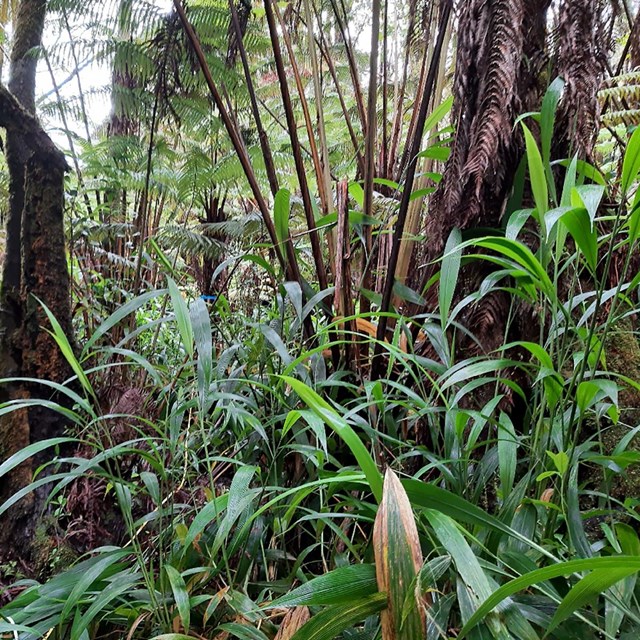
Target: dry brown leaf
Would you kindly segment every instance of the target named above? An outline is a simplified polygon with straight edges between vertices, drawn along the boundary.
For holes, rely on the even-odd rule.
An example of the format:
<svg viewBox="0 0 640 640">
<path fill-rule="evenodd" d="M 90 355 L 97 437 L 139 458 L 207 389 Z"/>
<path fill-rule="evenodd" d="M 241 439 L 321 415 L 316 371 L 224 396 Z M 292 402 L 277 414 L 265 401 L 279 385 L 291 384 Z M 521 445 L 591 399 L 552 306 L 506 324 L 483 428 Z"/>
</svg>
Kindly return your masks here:
<svg viewBox="0 0 640 640">
<path fill-rule="evenodd" d="M 310 614 L 309 609 L 305 606 L 300 606 L 291 610 L 286 614 L 274 639 L 275 640 L 290 640 L 294 635 L 310 618 Z"/>
<path fill-rule="evenodd" d="M 402 485 L 394 472 L 389 468 L 385 475 L 382 499 L 374 525 L 373 539 L 376 574 L 379 591 L 387 593 L 387 608 L 381 614 L 383 640 L 398 640 L 409 637 L 413 640 L 418 640 L 425 637 L 425 600 L 416 601 L 416 607 L 409 613 L 403 611 L 404 605 L 423 562 L 416 524 L 410 502 Z"/>
</svg>

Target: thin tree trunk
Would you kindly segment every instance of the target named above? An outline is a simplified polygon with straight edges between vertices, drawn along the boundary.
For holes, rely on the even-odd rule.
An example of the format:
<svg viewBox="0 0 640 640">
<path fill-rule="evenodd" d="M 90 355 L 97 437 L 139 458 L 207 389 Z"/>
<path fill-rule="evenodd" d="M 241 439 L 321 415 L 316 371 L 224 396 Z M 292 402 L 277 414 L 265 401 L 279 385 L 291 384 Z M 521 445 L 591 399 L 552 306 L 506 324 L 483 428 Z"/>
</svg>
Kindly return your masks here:
<svg viewBox="0 0 640 640">
<path fill-rule="evenodd" d="M 40 301 L 52 311 L 67 335 L 71 334 L 70 298 L 63 223 L 64 201 L 64 174 L 68 168 L 62 153 L 57 150 L 34 116 L 36 59 L 29 52 L 40 43 L 47 3 L 40 0 L 22 0 L 16 20 L 14 48 L 11 55 L 10 91 L 0 85 L 0 125 L 7 130 L 7 163 L 9 168 L 11 196 L 7 235 L 8 260 L 5 265 L 1 292 L 2 310 L 0 317 L 0 377 L 22 377 L 62 382 L 70 376 L 70 369 L 53 338 L 45 329 L 49 323 Z M 31 408 L 4 415 L 0 420 L 0 463 L 25 446 L 61 434 L 65 426 L 59 415 L 37 404 Z M 29 558 L 31 539 L 44 502 L 44 493 L 40 491 L 29 495 L 0 518 L 0 557 Z M 34 469 L 46 459 L 38 455 L 16 469 L 5 478 L 0 491 L 0 502 L 30 482 Z M 0 387 L 0 397 L 3 401 L 44 398 L 56 400 L 49 391 L 37 384 L 17 381 Z"/>
</svg>

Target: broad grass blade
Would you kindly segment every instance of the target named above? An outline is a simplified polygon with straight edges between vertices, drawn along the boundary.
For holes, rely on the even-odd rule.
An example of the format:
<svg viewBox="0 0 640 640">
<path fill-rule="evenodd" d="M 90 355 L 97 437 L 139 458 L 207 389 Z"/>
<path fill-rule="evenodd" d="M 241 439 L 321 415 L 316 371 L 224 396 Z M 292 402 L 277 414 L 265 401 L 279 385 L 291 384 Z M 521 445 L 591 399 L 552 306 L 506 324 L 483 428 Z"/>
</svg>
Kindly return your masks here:
<svg viewBox="0 0 640 640">
<path fill-rule="evenodd" d="M 374 526 L 373 540 L 377 582 L 379 590 L 387 594 L 387 609 L 382 612 L 382 640 L 400 640 L 405 637 L 417 640 L 426 636 L 426 617 L 422 599 L 418 601 L 415 590 L 416 578 L 422 567 L 422 556 L 417 528 L 410 502 L 402 485 L 394 472 L 389 468 L 385 475 L 382 501 L 379 507 Z M 405 607 L 407 600 L 411 606 Z"/>
</svg>

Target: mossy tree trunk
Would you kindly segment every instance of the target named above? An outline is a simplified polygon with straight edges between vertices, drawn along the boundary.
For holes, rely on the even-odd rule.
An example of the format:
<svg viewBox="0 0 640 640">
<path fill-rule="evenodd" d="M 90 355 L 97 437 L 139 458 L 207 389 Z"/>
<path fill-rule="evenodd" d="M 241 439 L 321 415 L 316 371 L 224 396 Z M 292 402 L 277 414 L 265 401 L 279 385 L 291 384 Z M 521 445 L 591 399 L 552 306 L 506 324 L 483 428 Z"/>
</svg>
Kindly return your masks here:
<svg viewBox="0 0 640 640">
<path fill-rule="evenodd" d="M 6 256 L 0 293 L 0 377 L 45 379 L 63 383 L 71 374 L 70 368 L 47 330 L 49 324 L 39 299 L 54 313 L 67 335 L 71 333 L 70 285 L 66 260 L 63 222 L 65 158 L 48 137 L 34 116 L 36 59 L 31 50 L 40 44 L 46 11 L 46 2 L 42 0 L 22 0 L 16 17 L 9 90 L 0 85 L 0 124 L 7 132 L 6 154 L 10 177 L 10 209 L 7 223 Z M 63 433 L 64 425 L 59 416 L 41 405 L 30 407 L 0 417 L 0 463 L 25 446 Z M 0 557 L 28 558 L 30 544 L 44 498 L 36 492 L 30 495 L 0 517 Z M 29 382 L 15 381 L 0 385 L 1 402 L 25 399 L 53 399 L 50 388 Z M 36 467 L 44 460 L 36 456 L 0 481 L 0 503 L 30 482 Z"/>
</svg>

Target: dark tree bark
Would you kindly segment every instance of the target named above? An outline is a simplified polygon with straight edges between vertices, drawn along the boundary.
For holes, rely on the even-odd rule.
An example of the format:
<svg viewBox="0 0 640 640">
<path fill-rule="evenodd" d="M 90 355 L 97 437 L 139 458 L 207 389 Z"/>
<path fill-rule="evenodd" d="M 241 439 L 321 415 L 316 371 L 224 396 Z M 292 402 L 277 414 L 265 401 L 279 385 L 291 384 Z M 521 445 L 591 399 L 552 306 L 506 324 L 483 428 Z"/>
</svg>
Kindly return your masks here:
<svg viewBox="0 0 640 640">
<path fill-rule="evenodd" d="M 480 226 L 498 227 L 511 191 L 515 173 L 524 149 L 524 140 L 514 124 L 519 114 L 539 108 L 545 86 L 540 75 L 545 64 L 546 14 L 551 0 L 462 0 L 460 7 L 454 93 L 453 118 L 456 130 L 451 156 L 446 164 L 442 180 L 430 203 L 425 225 L 427 241 L 416 247 L 414 262 L 425 267 L 414 271 L 412 287 L 420 292 L 439 267 L 436 261 L 442 254 L 448 236 L 455 227 L 463 230 Z M 509 307 L 507 293 L 496 292 L 486 296 L 482 303 L 466 309 L 466 322 L 482 346 L 472 340 L 458 348 L 458 354 L 476 355 L 481 350 L 488 352 L 504 341 Z M 458 292 L 461 297 L 477 288 L 487 272 L 485 264 L 475 263 L 461 270 Z M 427 310 L 432 312 L 437 306 L 437 285 L 426 292 Z"/>
<path fill-rule="evenodd" d="M 53 339 L 45 329 L 49 324 L 39 299 L 53 312 L 67 335 L 71 335 L 70 287 L 66 259 L 63 221 L 64 201 L 64 174 L 68 167 L 62 153 L 57 150 L 34 116 L 35 77 L 36 59 L 29 51 L 40 44 L 47 3 L 41 0 L 22 0 L 16 20 L 14 45 L 11 58 L 10 91 L 0 85 L 0 124 L 7 132 L 6 154 L 10 177 L 10 210 L 7 225 L 7 254 L 0 293 L 0 377 L 22 377 L 63 382 L 71 375 L 70 368 Z M 29 408 L 0 417 L 0 462 L 31 443 L 62 434 L 64 425 L 59 416 L 41 406 Z M 0 517 L 0 557 L 28 557 L 34 530 L 43 503 L 44 493 L 33 493 Z M 0 503 L 30 482 L 36 465 L 43 461 L 43 457 L 35 457 L 2 479 L 0 486 Z M 14 381 L 0 386 L 0 401 L 53 397 L 45 388 L 36 384 Z"/>
<path fill-rule="evenodd" d="M 430 204 L 425 226 L 427 238 L 415 262 L 427 266 L 413 284 L 420 292 L 438 268 L 437 262 L 452 228 L 499 227 L 511 191 L 516 171 L 524 152 L 524 139 L 515 121 L 523 113 L 539 110 L 547 84 L 558 74 L 563 75 L 566 86 L 557 117 L 554 152 L 572 150 L 584 158 L 591 153 L 597 130 L 597 90 L 604 66 L 607 45 L 603 36 L 603 0 L 561 0 L 557 28 L 550 30 L 552 46 L 547 43 L 547 12 L 552 0 L 460 0 L 453 114 L 456 130 L 451 156 L 445 167 L 443 178 Z M 511 300 L 505 291 L 491 293 L 474 305 L 469 305 L 458 319 L 472 331 L 477 341 L 459 336 L 458 356 L 465 357 L 492 350 L 509 340 L 527 336 L 537 327 L 529 310 L 521 303 L 516 312 L 517 319 L 511 329 L 507 325 Z M 466 265 L 461 271 L 457 294 L 461 297 L 477 289 L 492 267 L 481 261 Z M 433 311 L 437 304 L 437 284 L 426 295 L 428 311 Z M 547 50 L 554 54 L 555 64 L 548 65 Z M 542 72 L 551 65 L 551 77 Z M 507 331 L 520 334 L 505 336 Z"/>
<path fill-rule="evenodd" d="M 37 59 L 30 51 L 39 45 L 41 41 L 46 11 L 46 0 L 22 0 L 19 5 L 15 26 L 15 31 L 10 60 L 10 73 L 8 88 L 22 106 L 31 113 L 35 113 L 35 79 Z M 7 128 L 6 156 L 9 173 L 9 187 L 10 191 L 9 214 L 7 225 L 6 254 L 3 270 L 2 291 L 3 297 L 17 293 L 20 285 L 20 245 L 21 221 L 24 202 L 25 171 L 28 149 L 23 143 L 21 133 Z"/>
<path fill-rule="evenodd" d="M 453 114 L 456 125 L 456 133 L 451 156 L 446 166 L 442 182 L 430 205 L 427 227 L 430 257 L 438 257 L 447 238 L 454 226 L 462 229 L 480 225 L 497 226 L 506 201 L 523 147 L 522 137 L 514 129 L 514 123 L 519 114 L 538 107 L 542 89 L 539 77 L 545 58 L 545 15 L 551 0 L 467 0 L 462 6 L 458 31 L 458 47 L 454 85 L 454 101 Z"/>
<path fill-rule="evenodd" d="M 570 157 L 576 154 L 582 159 L 591 160 L 594 146 L 598 134 L 599 108 L 597 93 L 605 73 L 608 50 L 608 35 L 604 27 L 604 16 L 605 4 L 604 0 L 565 0 L 560 7 L 557 34 L 556 66 L 554 75 L 563 77 L 565 81 L 564 92 L 558 109 L 556 130 L 555 149 L 557 157 Z"/>
</svg>

